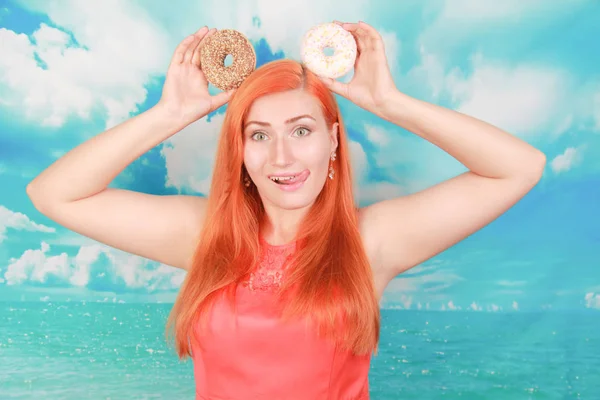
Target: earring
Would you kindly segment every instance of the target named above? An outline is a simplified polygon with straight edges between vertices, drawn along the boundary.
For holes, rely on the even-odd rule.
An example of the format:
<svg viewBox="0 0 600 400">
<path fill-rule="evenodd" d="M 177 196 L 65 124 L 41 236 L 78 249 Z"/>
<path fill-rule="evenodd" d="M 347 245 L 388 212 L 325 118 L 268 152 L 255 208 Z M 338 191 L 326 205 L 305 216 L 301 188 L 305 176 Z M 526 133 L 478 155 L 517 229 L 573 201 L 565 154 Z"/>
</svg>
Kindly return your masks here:
<svg viewBox="0 0 600 400">
<path fill-rule="evenodd" d="M 245 187 L 249 187 L 251 182 L 250 181 L 249 177 L 247 176 L 245 176 L 244 179 L 244 183 Z"/>
<path fill-rule="evenodd" d="M 330 164 L 329 171 L 329 175 L 328 175 L 331 180 L 333 180 L 334 179 L 335 171 L 332 164 Z M 331 156 L 332 163 L 336 158 L 336 153 L 334 152 Z"/>
</svg>

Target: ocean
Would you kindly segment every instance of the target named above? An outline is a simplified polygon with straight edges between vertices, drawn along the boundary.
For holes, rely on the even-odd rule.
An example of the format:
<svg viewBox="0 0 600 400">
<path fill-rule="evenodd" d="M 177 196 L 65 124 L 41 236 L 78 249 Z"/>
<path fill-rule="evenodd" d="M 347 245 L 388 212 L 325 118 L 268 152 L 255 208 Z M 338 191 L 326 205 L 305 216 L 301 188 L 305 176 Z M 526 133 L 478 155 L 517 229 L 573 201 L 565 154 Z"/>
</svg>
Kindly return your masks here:
<svg viewBox="0 0 600 400">
<path fill-rule="evenodd" d="M 600 399 L 600 314 L 596 312 L 504 312 L 383 310 L 381 340 L 378 355 L 373 357 L 370 374 L 371 399 Z M 126 304 L 79 302 L 0 303 L 0 399 L 194 399 L 193 362 L 179 360 L 164 338 L 165 323 L 172 304 Z"/>
</svg>

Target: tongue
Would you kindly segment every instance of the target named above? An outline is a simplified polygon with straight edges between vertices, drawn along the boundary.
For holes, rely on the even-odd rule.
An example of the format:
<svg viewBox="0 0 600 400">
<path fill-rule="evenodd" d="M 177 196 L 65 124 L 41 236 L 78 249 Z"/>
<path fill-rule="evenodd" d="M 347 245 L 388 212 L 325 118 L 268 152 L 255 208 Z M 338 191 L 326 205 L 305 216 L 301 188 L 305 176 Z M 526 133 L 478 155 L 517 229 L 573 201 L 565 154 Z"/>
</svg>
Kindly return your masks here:
<svg viewBox="0 0 600 400">
<path fill-rule="evenodd" d="M 304 172 L 297 175 L 291 179 L 283 180 L 278 181 L 278 183 L 284 185 L 288 185 L 296 183 L 305 179 L 306 179 L 307 173 L 308 172 Z"/>
<path fill-rule="evenodd" d="M 303 171 L 305 172 L 302 172 L 291 179 L 287 179 L 287 180 L 280 182 L 284 185 L 292 185 L 290 184 L 301 182 L 305 180 L 308 176 L 308 171 Z"/>
</svg>

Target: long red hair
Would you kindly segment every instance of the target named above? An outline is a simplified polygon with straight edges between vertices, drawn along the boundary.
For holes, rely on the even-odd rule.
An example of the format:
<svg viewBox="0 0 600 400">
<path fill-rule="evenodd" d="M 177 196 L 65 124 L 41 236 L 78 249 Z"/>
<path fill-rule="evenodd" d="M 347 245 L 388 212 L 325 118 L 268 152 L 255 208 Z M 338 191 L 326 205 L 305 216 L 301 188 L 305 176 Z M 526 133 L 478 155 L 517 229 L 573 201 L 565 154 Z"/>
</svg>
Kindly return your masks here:
<svg viewBox="0 0 600 400">
<path fill-rule="evenodd" d="M 302 88 L 319 100 L 328 126 L 339 123 L 337 157 L 333 163 L 336 179 L 328 180 L 298 228 L 296 252 L 290 258 L 289 272 L 280 290 L 283 307 L 281 316 L 284 321 L 294 317 L 308 318 L 317 324 L 318 332 L 356 354 L 377 353 L 380 329 L 380 312 L 371 271 L 358 228 L 357 207 L 354 200 L 349 150 L 345 131 L 337 102 L 327 87 L 311 72 L 300 63 L 290 60 L 277 60 L 264 65 L 252 73 L 243 83 L 229 102 L 219 140 L 204 224 L 192 262 L 167 321 L 167 339 L 174 333 L 176 350 L 180 359 L 192 355 L 190 341 L 195 342 L 194 325 L 205 321 L 210 304 L 221 294 L 225 293 L 235 310 L 235 288 L 260 260 L 260 245 L 261 223 L 264 219 L 265 211 L 255 185 L 246 188 L 242 182 L 246 173 L 243 163 L 244 148 L 242 127 L 250 107 L 255 100 L 263 95 Z"/>
</svg>

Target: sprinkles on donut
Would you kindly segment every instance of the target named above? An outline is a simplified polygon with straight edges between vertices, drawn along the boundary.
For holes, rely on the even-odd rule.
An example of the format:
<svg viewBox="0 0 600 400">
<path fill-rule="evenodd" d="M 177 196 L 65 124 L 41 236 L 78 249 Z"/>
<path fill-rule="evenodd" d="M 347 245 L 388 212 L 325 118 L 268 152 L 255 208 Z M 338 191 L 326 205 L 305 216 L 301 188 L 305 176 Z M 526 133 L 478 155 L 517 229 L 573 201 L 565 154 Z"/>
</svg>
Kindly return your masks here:
<svg viewBox="0 0 600 400">
<path fill-rule="evenodd" d="M 357 55 L 357 44 L 352 34 L 337 24 L 333 23 L 325 23 L 311 28 L 305 35 L 302 42 L 301 49 L 302 60 L 308 69 L 320 76 L 334 79 L 343 76 L 351 70 L 355 62 Z M 335 53 L 331 56 L 324 55 L 324 49 L 328 47 L 333 48 Z"/>
<path fill-rule="evenodd" d="M 200 61 L 201 67 L 208 81 L 216 87 L 225 91 L 238 88 L 247 76 L 251 74 L 256 67 L 256 55 L 253 47 L 244 34 L 232 29 L 226 29 L 218 31 L 207 39 L 207 42 L 202 46 L 200 54 Z M 233 59 L 233 64 L 229 66 L 225 66 L 225 60 L 227 55 L 231 55 Z"/>
</svg>

